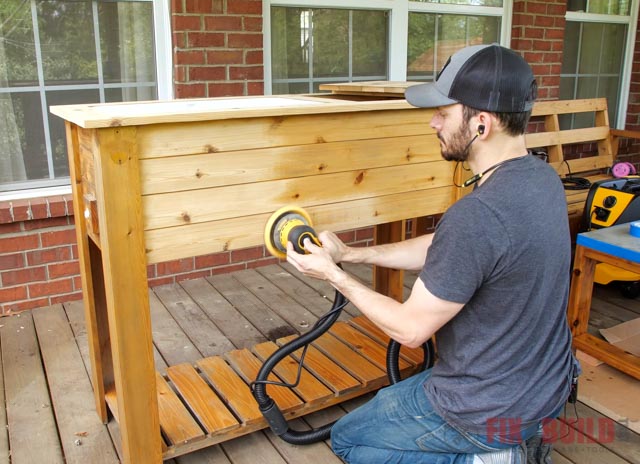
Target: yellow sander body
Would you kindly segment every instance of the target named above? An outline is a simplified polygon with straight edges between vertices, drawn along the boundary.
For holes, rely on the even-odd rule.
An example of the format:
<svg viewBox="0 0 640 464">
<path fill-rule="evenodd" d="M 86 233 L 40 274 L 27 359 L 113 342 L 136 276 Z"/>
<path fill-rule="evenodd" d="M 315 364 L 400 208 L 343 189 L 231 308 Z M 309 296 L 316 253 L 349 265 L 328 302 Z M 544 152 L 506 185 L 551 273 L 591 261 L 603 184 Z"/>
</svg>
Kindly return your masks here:
<svg viewBox="0 0 640 464">
<path fill-rule="evenodd" d="M 313 228 L 311 218 L 305 210 L 299 207 L 290 205 L 281 208 L 271 215 L 265 226 L 264 237 L 265 246 L 272 255 L 281 259 L 286 259 L 286 244 L 290 241 L 298 253 L 306 253 L 303 242 L 307 238 L 320 247 L 321 245 Z"/>
</svg>

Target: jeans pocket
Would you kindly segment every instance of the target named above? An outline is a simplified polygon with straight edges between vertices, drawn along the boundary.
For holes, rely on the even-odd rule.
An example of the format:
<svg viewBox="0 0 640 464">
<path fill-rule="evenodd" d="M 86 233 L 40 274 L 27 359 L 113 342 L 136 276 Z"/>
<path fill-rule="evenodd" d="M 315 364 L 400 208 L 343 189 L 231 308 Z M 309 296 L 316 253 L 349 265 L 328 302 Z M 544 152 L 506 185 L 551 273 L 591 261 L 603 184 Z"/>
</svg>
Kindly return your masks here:
<svg viewBox="0 0 640 464">
<path fill-rule="evenodd" d="M 417 446 L 424 451 L 428 451 L 446 453 L 480 453 L 494 450 L 494 449 L 476 440 L 471 436 L 452 427 L 446 423 L 433 430 L 419 437 L 416 441 Z"/>
</svg>

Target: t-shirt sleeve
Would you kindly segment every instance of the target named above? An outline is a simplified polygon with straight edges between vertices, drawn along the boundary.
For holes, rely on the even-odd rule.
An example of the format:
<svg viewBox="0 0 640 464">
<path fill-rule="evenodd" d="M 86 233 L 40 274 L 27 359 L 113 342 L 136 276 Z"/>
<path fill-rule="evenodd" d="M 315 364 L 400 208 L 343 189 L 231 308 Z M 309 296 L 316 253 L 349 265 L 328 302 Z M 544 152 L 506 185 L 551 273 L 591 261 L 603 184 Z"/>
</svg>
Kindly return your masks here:
<svg viewBox="0 0 640 464">
<path fill-rule="evenodd" d="M 465 197 L 451 207 L 439 222 L 423 268 L 420 274 L 420 278 L 431 293 L 443 300 L 466 304 L 478 289 L 489 277 L 494 269 L 501 264 L 501 260 L 509 246 L 507 236 L 496 215 L 479 200 Z"/>
</svg>

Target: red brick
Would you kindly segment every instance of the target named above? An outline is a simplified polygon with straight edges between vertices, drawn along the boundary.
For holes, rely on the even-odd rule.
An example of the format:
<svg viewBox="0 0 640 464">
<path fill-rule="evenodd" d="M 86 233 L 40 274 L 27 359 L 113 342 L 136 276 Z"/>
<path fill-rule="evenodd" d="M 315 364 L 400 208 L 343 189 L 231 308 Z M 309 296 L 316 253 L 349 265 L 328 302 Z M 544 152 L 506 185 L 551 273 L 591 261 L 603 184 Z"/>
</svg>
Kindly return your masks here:
<svg viewBox="0 0 640 464">
<path fill-rule="evenodd" d="M 233 33 L 229 33 L 227 39 L 229 48 L 238 48 L 242 49 L 253 48 L 263 48 L 263 38 L 262 34 L 253 33 L 237 34 Z"/>
<path fill-rule="evenodd" d="M 185 6 L 184 13 L 201 14 L 210 14 L 214 13 L 214 2 L 211 0 L 185 0 Z"/>
<path fill-rule="evenodd" d="M 174 66 L 174 82 L 178 83 L 182 83 L 187 81 L 187 69 L 189 69 L 185 66 Z"/>
<path fill-rule="evenodd" d="M 223 274 L 224 274 L 237 271 L 246 269 L 246 268 L 245 264 L 241 263 L 237 264 L 215 268 L 212 269 L 212 275 Z"/>
<path fill-rule="evenodd" d="M 173 31 L 183 31 L 202 30 L 202 22 L 200 16 L 194 16 L 172 15 Z"/>
<path fill-rule="evenodd" d="M 177 50 L 174 55 L 175 59 L 175 65 L 201 65 L 205 64 L 205 52 L 201 50 Z"/>
<path fill-rule="evenodd" d="M 539 2 L 527 1 L 525 10 L 527 13 L 542 14 L 546 14 L 546 12 L 547 8 L 546 3 Z"/>
<path fill-rule="evenodd" d="M 44 198 L 35 198 L 31 200 L 30 199 L 31 217 L 33 219 L 44 219 L 49 217 L 48 209 L 47 204 Z"/>
<path fill-rule="evenodd" d="M 247 31 L 258 32 L 263 32 L 263 22 L 262 17 L 243 17 L 243 30 Z"/>
<path fill-rule="evenodd" d="M 355 230 L 355 239 L 359 241 L 364 240 L 373 239 L 374 235 L 374 230 L 372 227 L 368 228 Z"/>
<path fill-rule="evenodd" d="M 173 41 L 174 49 L 183 49 L 187 48 L 187 32 L 181 32 L 173 31 L 172 35 Z"/>
<path fill-rule="evenodd" d="M 264 95 L 264 82 L 250 82 L 248 83 L 247 84 L 247 95 Z"/>
<path fill-rule="evenodd" d="M 205 18 L 205 25 L 204 29 L 207 31 L 242 31 L 242 17 L 226 16 L 209 16 Z"/>
<path fill-rule="evenodd" d="M 207 51 L 206 56 L 206 60 L 207 64 L 214 65 L 222 65 L 239 64 L 243 64 L 243 51 L 239 50 L 213 50 L 211 51 Z"/>
<path fill-rule="evenodd" d="M 259 80 L 263 79 L 263 70 L 264 70 L 262 66 L 251 66 L 239 67 L 233 66 L 229 68 L 229 80 Z"/>
<path fill-rule="evenodd" d="M 184 1 L 182 0 L 171 0 L 171 12 L 172 14 L 176 14 L 183 13 L 184 11 Z"/>
<path fill-rule="evenodd" d="M 175 278 L 173 277 L 162 277 L 164 278 L 150 279 L 148 282 L 149 287 L 154 287 L 156 286 L 170 284 L 175 283 Z"/>
<path fill-rule="evenodd" d="M 204 48 L 213 47 L 221 47 L 225 45 L 225 34 L 221 33 L 195 32 L 188 32 L 187 35 L 187 41 L 188 47 L 192 47 L 195 48 L 200 47 Z"/>
<path fill-rule="evenodd" d="M 40 219 L 28 221 L 24 222 L 23 227 L 25 231 L 31 231 L 56 227 L 62 227 L 69 226 L 69 217 L 65 216 L 57 217 L 44 219 Z"/>
<path fill-rule="evenodd" d="M 76 276 L 80 274 L 79 262 L 75 261 L 69 261 L 67 262 L 51 264 L 48 267 L 49 279 L 55 279 L 63 277 Z"/>
<path fill-rule="evenodd" d="M 21 300 L 27 299 L 28 295 L 27 292 L 27 288 L 24 286 L 20 286 L 18 287 L 4 287 L 0 288 L 0 303 L 4 303 Z"/>
<path fill-rule="evenodd" d="M 39 283 L 29 284 L 28 289 L 30 298 L 55 295 L 66 293 L 70 293 L 73 289 L 73 280 L 69 278 L 66 279 L 54 280 L 43 283 Z"/>
<path fill-rule="evenodd" d="M 58 196 L 48 197 L 47 200 L 49 204 L 49 211 L 51 217 L 59 217 L 64 216 L 73 215 L 73 207 L 72 198 L 69 196 L 62 196 Z"/>
<path fill-rule="evenodd" d="M 223 253 L 218 253 L 200 256 L 195 258 L 195 269 L 199 269 L 229 264 L 230 262 L 230 252 L 221 252 Z"/>
<path fill-rule="evenodd" d="M 186 280 L 190 280 L 195 279 L 207 277 L 211 275 L 211 271 L 209 270 L 198 270 L 200 271 L 196 271 L 184 274 L 180 274 L 175 276 L 175 281 L 178 282 Z"/>
<path fill-rule="evenodd" d="M 341 232 L 337 234 L 338 238 L 347 244 L 353 242 L 355 239 L 355 231 L 351 230 L 352 231 L 347 231 Z"/>
<path fill-rule="evenodd" d="M 194 262 L 193 258 L 184 258 L 186 259 L 177 260 L 161 263 L 156 263 L 156 271 L 158 276 L 168 275 L 192 271 L 194 268 Z"/>
<path fill-rule="evenodd" d="M 48 263 L 64 261 L 69 261 L 72 257 L 71 246 L 62 246 L 60 247 L 43 249 L 27 252 L 26 255 L 27 263 L 31 266 Z"/>
<path fill-rule="evenodd" d="M 0 253 L 9 253 L 19 251 L 23 251 L 35 249 L 39 247 L 40 243 L 38 235 L 20 235 L 22 236 L 6 237 L 0 237 Z"/>
<path fill-rule="evenodd" d="M 47 277 L 46 273 L 46 269 L 43 265 L 39 267 L 35 267 L 9 271 L 5 271 L 0 274 L 0 279 L 3 286 L 14 286 L 24 284 L 31 282 L 36 282 L 45 281 Z"/>
<path fill-rule="evenodd" d="M 40 299 L 21 301 L 15 301 L 2 306 L 2 314 L 7 315 L 17 313 L 26 310 L 47 306 L 50 304 L 49 299 L 45 298 Z"/>
<path fill-rule="evenodd" d="M 244 96 L 244 83 L 209 83 L 208 86 L 208 94 L 210 97 L 233 96 Z"/>
<path fill-rule="evenodd" d="M 226 80 L 226 68 L 223 66 L 206 66 L 201 67 L 196 67 L 190 68 L 189 73 L 189 81 L 217 81 Z"/>
<path fill-rule="evenodd" d="M 14 219 L 12 213 L 12 212 L 8 205 L 8 202 L 1 202 L 0 205 L 0 224 L 14 223 Z"/>
<path fill-rule="evenodd" d="M 81 291 L 77 292 L 58 296 L 52 296 L 50 299 L 50 304 L 64 303 L 64 302 L 81 300 L 83 296 L 83 295 Z"/>
<path fill-rule="evenodd" d="M 237 250 L 233 250 L 231 253 L 231 262 L 235 263 L 252 260 L 263 258 L 265 256 L 264 247 L 254 247 L 252 248 L 248 248 Z"/>
<path fill-rule="evenodd" d="M 15 253 L 13 254 L 6 254 L 0 255 L 0 270 L 17 269 L 25 266 L 25 259 L 24 254 L 20 253 Z"/>
<path fill-rule="evenodd" d="M 19 199 L 11 202 L 12 209 L 14 221 L 26 221 L 31 219 L 30 205 L 29 200 L 23 199 Z"/>
<path fill-rule="evenodd" d="M 227 14 L 251 14 L 262 15 L 262 0 L 232 0 L 227 2 Z"/>
<path fill-rule="evenodd" d="M 42 247 L 44 248 L 61 245 L 65 245 L 72 244 L 76 242 L 76 233 L 74 228 L 69 228 L 65 230 L 60 230 L 49 232 L 44 232 L 39 235 L 41 235 Z"/>
<path fill-rule="evenodd" d="M 206 97 L 206 88 L 205 84 L 180 84 L 175 86 L 175 92 L 177 98 L 191 98 Z"/>
<path fill-rule="evenodd" d="M 250 50 L 246 52 L 245 60 L 245 64 L 252 65 L 263 65 L 264 61 L 264 57 L 263 52 L 262 50 Z"/>
</svg>

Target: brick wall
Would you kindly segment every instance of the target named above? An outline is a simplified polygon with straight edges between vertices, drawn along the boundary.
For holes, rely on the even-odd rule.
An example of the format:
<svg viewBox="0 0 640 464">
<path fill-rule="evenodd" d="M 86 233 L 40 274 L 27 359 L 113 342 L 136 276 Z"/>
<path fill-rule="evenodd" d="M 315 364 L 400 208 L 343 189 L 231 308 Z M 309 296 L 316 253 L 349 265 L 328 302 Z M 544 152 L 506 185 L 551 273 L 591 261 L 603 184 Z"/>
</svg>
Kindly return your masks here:
<svg viewBox="0 0 640 464">
<path fill-rule="evenodd" d="M 253 95 L 260 95 L 264 94 L 263 77 L 263 69 L 262 0 L 172 0 L 172 12 L 174 84 L 176 98 L 184 98 Z"/>
</svg>

